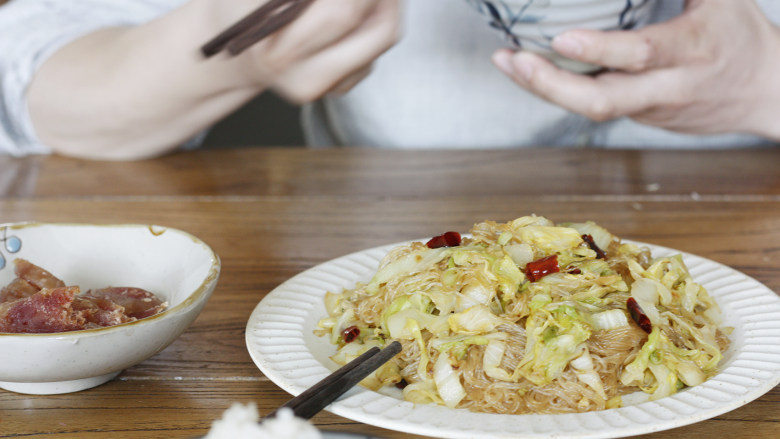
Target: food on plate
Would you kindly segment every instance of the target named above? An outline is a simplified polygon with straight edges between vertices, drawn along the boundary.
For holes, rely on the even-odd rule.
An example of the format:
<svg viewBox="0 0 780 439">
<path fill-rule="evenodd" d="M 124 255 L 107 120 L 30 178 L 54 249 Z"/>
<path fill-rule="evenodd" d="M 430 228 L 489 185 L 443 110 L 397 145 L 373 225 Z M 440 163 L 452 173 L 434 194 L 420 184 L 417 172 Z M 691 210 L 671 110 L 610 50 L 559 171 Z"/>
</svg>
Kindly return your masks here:
<svg viewBox="0 0 780 439">
<path fill-rule="evenodd" d="M 0 290 L 0 333 L 50 333 L 74 331 L 93 328 L 113 326 L 152 316 L 164 310 L 168 305 L 152 293 L 143 289 L 130 287 L 109 287 L 81 292 L 79 286 L 68 286 L 61 280 L 42 268 L 24 259 L 14 260 L 16 278 Z"/>
<path fill-rule="evenodd" d="M 295 416 L 291 408 L 283 407 L 278 410 L 275 416 L 267 418 L 260 422 L 256 404 L 252 403 L 245 405 L 235 403 L 225 411 L 221 419 L 214 421 L 210 430 L 204 439 L 319 439 L 323 437 L 319 430 L 306 420 Z"/>
<path fill-rule="evenodd" d="M 414 242 L 394 248 L 385 256 L 373 278 L 344 291 L 326 293 L 325 304 L 329 316 L 321 320 L 315 332 L 339 347 L 332 359 L 342 365 L 372 347 L 400 340 L 404 351 L 362 382 L 372 389 L 393 385 L 403 388 L 404 399 L 417 403 L 435 403 L 474 411 L 511 414 L 580 412 L 620 407 L 624 395 L 642 390 L 651 400 L 668 396 L 685 387 L 698 385 L 716 373 L 717 366 L 729 345 L 728 328 L 720 327 L 720 309 L 704 287 L 693 280 L 680 255 L 654 258 L 647 248 L 623 241 L 592 221 L 557 225 L 541 216 L 525 216 L 506 223 L 487 221 L 476 224 L 465 238 L 451 231 L 425 242 Z"/>
</svg>

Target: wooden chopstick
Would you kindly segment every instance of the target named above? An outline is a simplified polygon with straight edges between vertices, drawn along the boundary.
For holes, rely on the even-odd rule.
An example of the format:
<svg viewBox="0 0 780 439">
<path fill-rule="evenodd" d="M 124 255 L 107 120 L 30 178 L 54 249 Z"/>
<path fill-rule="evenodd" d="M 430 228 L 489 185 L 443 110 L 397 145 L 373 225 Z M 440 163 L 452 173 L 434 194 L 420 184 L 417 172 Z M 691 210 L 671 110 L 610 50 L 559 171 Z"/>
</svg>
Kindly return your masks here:
<svg viewBox="0 0 780 439">
<path fill-rule="evenodd" d="M 291 408 L 296 416 L 305 419 L 309 419 L 349 390 L 396 355 L 401 352 L 402 346 L 398 341 L 394 341 L 380 351 L 378 347 L 374 347 L 306 390 L 280 407 Z M 273 417 L 277 413 L 275 411 L 266 417 Z"/>
<path fill-rule="evenodd" d="M 288 24 L 296 18 L 311 4 L 313 0 L 270 0 L 222 32 L 201 47 L 202 54 L 208 58 L 226 49 L 232 55 L 237 55 L 245 50 Z"/>
</svg>

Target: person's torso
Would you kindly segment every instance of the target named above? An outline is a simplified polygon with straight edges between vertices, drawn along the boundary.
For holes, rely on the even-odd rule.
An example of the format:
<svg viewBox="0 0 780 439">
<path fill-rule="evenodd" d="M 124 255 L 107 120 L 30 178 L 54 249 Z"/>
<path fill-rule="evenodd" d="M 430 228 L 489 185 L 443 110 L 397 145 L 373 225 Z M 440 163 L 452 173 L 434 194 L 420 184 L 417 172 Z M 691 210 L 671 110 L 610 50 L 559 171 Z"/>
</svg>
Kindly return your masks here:
<svg viewBox="0 0 780 439">
<path fill-rule="evenodd" d="M 309 142 L 320 146 L 329 144 L 376 147 L 417 148 L 504 148 L 530 146 L 662 147 L 670 148 L 750 146 L 764 141 L 755 137 L 742 135 L 700 136 L 682 135 L 638 124 L 626 118 L 602 124 L 598 124 L 548 103 L 524 91 L 492 65 L 490 57 L 496 49 L 506 44 L 464 0 L 415 0 L 406 2 L 403 40 L 375 63 L 374 71 L 366 80 L 344 96 L 329 96 L 306 111 Z M 682 9 L 682 0 L 664 0 L 655 12 L 655 22 L 677 15 Z M 774 4 L 775 12 L 780 13 L 780 4 Z"/>
</svg>

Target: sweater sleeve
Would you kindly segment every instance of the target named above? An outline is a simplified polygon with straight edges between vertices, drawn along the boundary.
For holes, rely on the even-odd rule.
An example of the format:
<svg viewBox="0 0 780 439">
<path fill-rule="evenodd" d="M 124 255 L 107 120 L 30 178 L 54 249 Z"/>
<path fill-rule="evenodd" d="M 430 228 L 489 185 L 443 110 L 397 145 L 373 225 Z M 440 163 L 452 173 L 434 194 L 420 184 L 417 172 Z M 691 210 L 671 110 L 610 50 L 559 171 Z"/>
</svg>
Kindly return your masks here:
<svg viewBox="0 0 780 439">
<path fill-rule="evenodd" d="M 44 61 L 61 47 L 78 38 L 101 28 L 140 24 L 151 20 L 182 4 L 184 0 L 13 0 L 0 8 L 0 88 L 0 154 L 21 155 L 50 153 L 50 148 L 40 142 L 36 136 L 27 107 L 26 92 L 33 76 Z"/>
</svg>

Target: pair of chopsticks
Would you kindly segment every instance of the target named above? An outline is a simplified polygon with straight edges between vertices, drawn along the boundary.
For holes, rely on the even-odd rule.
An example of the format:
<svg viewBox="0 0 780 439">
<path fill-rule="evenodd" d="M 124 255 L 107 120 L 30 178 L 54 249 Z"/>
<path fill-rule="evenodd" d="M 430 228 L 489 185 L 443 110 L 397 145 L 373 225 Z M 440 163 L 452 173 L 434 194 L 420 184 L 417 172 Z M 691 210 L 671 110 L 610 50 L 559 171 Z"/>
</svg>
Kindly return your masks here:
<svg viewBox="0 0 780 439">
<path fill-rule="evenodd" d="M 279 408 L 286 407 L 291 409 L 298 418 L 309 419 L 349 390 L 396 355 L 401 352 L 402 346 L 398 341 L 394 341 L 381 350 L 377 347 L 373 347 L 358 357 L 286 403 Z M 278 409 L 266 417 L 274 417 Z"/>
<path fill-rule="evenodd" d="M 210 57 L 224 50 L 235 56 L 288 24 L 304 12 L 313 0 L 270 0 L 247 16 L 228 28 L 201 47 L 201 51 L 206 58 Z"/>
</svg>

